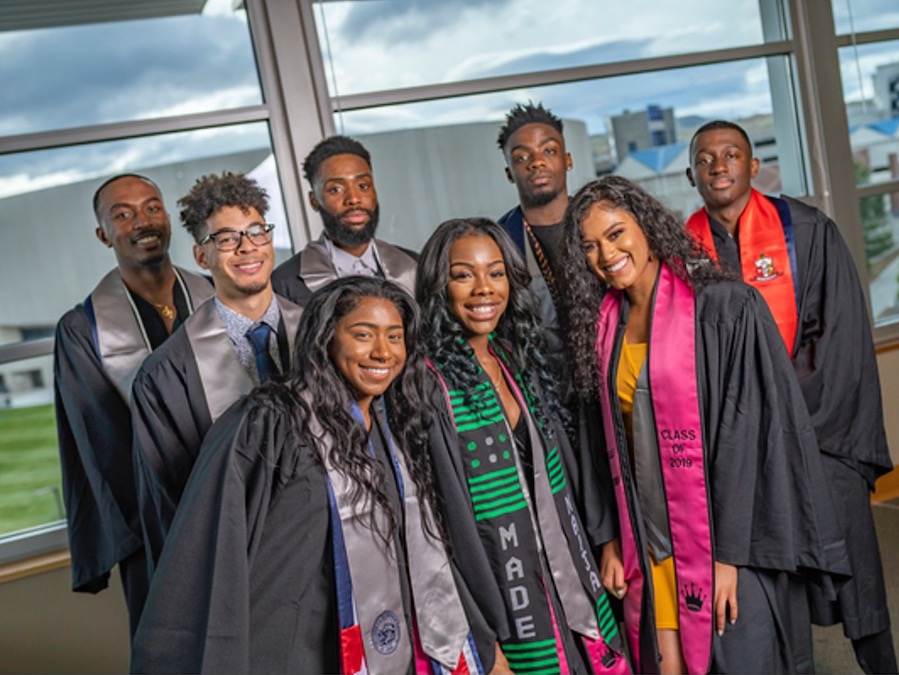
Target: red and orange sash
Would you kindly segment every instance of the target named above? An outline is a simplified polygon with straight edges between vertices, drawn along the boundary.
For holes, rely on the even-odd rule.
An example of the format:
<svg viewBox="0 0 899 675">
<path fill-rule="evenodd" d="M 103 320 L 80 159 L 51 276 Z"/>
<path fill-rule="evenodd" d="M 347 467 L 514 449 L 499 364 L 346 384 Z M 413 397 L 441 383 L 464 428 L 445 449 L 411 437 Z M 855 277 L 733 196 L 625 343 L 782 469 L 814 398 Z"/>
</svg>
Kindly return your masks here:
<svg viewBox="0 0 899 675">
<path fill-rule="evenodd" d="M 753 188 L 750 199 L 739 220 L 738 240 L 742 277 L 745 282 L 754 287 L 762 294 L 776 322 L 788 352 L 792 354 L 798 326 L 798 315 L 794 277 L 795 271 L 792 266 L 787 236 L 779 211 L 771 201 Z M 690 216 L 685 227 L 692 237 L 704 246 L 714 261 L 718 259 L 706 210 L 702 208 Z"/>
</svg>

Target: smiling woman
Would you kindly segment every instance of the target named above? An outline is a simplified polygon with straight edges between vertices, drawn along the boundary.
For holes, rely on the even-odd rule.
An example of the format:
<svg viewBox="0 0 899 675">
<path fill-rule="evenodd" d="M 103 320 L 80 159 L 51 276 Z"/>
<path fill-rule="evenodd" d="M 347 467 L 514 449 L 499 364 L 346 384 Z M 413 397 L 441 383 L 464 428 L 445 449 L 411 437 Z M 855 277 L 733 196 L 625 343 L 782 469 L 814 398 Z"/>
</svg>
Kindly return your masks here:
<svg viewBox="0 0 899 675">
<path fill-rule="evenodd" d="M 218 420 L 206 437 L 168 538 L 134 643 L 132 672 L 344 672 L 398 673 L 487 672 L 494 666 L 495 636 L 482 622 L 467 593 L 460 591 L 445 549 L 425 440 L 424 365 L 418 341 L 419 317 L 411 296 L 393 283 L 369 277 L 347 277 L 328 284 L 311 296 L 300 323 L 289 378 L 257 390 Z"/>
</svg>

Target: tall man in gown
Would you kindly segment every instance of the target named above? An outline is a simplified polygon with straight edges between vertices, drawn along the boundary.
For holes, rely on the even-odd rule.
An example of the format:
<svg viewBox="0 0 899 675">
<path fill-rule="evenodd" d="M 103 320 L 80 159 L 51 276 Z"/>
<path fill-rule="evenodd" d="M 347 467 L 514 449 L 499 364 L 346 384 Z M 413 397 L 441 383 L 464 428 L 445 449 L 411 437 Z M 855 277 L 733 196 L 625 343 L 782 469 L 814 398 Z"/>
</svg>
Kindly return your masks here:
<svg viewBox="0 0 899 675">
<path fill-rule="evenodd" d="M 132 380 L 139 366 L 214 290 L 208 280 L 173 266 L 168 254 L 171 228 L 160 190 L 152 181 L 140 175 L 124 174 L 108 179 L 94 194 L 93 207 L 98 224 L 95 233 L 100 242 L 113 250 L 117 263 L 83 302 L 62 316 L 56 328 L 54 385 L 58 435 L 71 557 L 73 591 L 96 593 L 107 587 L 111 569 L 118 563 L 133 635 L 147 592 L 146 563 L 141 535 L 130 445 L 132 429 L 128 407 Z"/>
<path fill-rule="evenodd" d="M 702 196 L 705 206 L 691 216 L 686 226 L 725 268 L 739 275 L 761 292 L 774 316 L 801 385 L 819 443 L 831 493 L 849 553 L 853 578 L 841 588 L 837 602 L 828 602 L 812 589 L 810 595 L 813 622 L 824 626 L 842 622 L 845 635 L 850 638 L 858 661 L 865 672 L 898 672 L 886 600 L 882 567 L 870 506 L 870 493 L 877 477 L 893 469 L 884 430 L 880 385 L 865 298 L 850 254 L 835 223 L 820 211 L 788 197 L 766 197 L 750 187 L 759 165 L 745 130 L 729 121 L 713 121 L 701 127 L 692 138 L 690 149 L 691 164 L 686 177 Z"/>
<path fill-rule="evenodd" d="M 158 560 L 176 508 L 207 431 L 220 415 L 257 385 L 288 371 L 301 308 L 273 293 L 270 279 L 275 259 L 270 225 L 263 218 L 269 207 L 266 192 L 246 175 L 226 173 L 201 177 L 186 196 L 179 200 L 182 223 L 195 239 L 194 256 L 199 266 L 210 271 L 215 283 L 215 296 L 200 306 L 175 336 L 142 365 L 134 380 L 132 400 L 134 439 L 133 449 L 141 520 L 151 575 Z"/>
<path fill-rule="evenodd" d="M 525 105 L 519 104 L 512 108 L 499 132 L 497 142 L 506 162 L 505 173 L 508 180 L 517 187 L 520 203 L 496 221 L 508 232 L 525 257 L 532 280 L 531 287 L 539 301 L 540 316 L 549 344 L 550 358 L 562 363 L 562 341 L 559 328 L 557 274 L 561 262 L 558 255 L 564 216 L 569 200 L 566 175 L 573 165 L 570 153 L 566 151 L 562 120 L 540 104 L 529 103 Z"/>
<path fill-rule="evenodd" d="M 325 139 L 315 146 L 303 162 L 304 175 L 312 187 L 308 197 L 312 208 L 321 215 L 324 228 L 323 235 L 278 267 L 271 276 L 275 292 L 304 307 L 311 293 L 337 278 L 354 275 L 374 276 L 397 282 L 413 295 L 417 255 L 411 252 L 375 238 L 379 215 L 379 205 L 372 172 L 370 152 L 359 142 L 346 136 L 336 135 Z"/>
</svg>

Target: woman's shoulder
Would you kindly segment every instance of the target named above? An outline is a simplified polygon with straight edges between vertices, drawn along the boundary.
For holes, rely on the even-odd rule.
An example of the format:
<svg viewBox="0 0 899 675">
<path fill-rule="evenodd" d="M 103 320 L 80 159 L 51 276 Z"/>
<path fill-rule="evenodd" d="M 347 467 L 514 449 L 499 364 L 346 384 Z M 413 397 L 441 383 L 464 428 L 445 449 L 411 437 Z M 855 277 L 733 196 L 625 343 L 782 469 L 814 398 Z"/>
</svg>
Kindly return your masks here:
<svg viewBox="0 0 899 675">
<path fill-rule="evenodd" d="M 754 288 L 739 280 L 722 279 L 707 284 L 697 290 L 697 312 L 701 320 L 711 320 L 723 318 L 735 318 L 743 314 L 750 308 L 756 305 L 761 296 Z"/>
</svg>

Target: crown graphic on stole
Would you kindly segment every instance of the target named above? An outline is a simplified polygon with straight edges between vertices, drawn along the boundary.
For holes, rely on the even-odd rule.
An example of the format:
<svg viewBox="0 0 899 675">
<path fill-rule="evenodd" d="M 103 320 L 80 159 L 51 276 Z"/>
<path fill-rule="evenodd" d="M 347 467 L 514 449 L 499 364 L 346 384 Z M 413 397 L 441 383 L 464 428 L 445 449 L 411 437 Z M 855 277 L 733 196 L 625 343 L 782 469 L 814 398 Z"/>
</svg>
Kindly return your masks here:
<svg viewBox="0 0 899 675">
<path fill-rule="evenodd" d="M 682 588 L 682 594 L 684 598 L 686 606 L 690 611 L 697 612 L 701 611 L 703 605 L 708 596 L 704 593 L 702 588 L 697 588 L 694 583 L 690 582 L 689 586 L 685 583 Z"/>
</svg>

